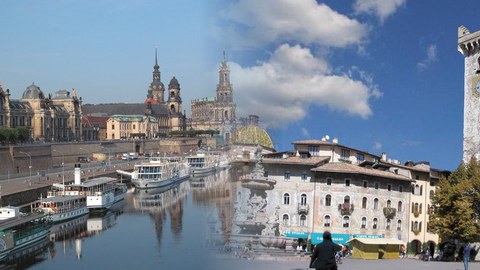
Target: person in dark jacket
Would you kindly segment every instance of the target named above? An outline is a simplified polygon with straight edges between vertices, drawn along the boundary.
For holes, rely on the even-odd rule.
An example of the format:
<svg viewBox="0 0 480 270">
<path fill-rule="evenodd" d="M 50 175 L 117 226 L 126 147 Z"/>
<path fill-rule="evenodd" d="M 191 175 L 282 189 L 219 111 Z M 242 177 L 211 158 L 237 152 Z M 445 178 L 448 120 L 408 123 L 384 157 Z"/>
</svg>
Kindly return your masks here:
<svg viewBox="0 0 480 270">
<path fill-rule="evenodd" d="M 335 258 L 335 254 L 343 248 L 339 245 L 334 243 L 333 244 L 331 234 L 329 231 L 325 231 L 323 235 L 323 242 L 315 246 L 315 248 L 311 257 L 310 267 L 319 270 L 330 270 L 337 269 Z"/>
</svg>

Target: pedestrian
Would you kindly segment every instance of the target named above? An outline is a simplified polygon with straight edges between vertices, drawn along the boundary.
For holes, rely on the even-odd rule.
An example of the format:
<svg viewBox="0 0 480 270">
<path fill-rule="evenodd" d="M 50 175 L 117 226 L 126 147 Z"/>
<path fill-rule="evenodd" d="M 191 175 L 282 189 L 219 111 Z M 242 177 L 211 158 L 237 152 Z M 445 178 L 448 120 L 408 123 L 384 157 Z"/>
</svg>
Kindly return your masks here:
<svg viewBox="0 0 480 270">
<path fill-rule="evenodd" d="M 325 231 L 323 235 L 323 242 L 316 245 L 311 258 L 310 264 L 310 268 L 314 268 L 317 270 L 337 270 L 337 265 L 335 259 L 335 254 L 343 248 L 339 245 L 334 243 L 333 244 L 331 234 L 329 231 Z"/>
<path fill-rule="evenodd" d="M 463 252 L 464 268 L 466 270 L 468 270 L 468 265 L 470 257 L 471 247 L 469 243 L 467 242 L 464 248 Z"/>
</svg>

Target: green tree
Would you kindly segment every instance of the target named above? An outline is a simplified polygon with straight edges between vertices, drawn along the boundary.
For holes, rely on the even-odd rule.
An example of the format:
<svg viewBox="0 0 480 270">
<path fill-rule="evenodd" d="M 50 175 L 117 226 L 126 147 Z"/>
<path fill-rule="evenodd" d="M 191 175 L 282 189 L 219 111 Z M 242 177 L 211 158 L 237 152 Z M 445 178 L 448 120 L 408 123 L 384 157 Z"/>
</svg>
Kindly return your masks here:
<svg viewBox="0 0 480 270">
<path fill-rule="evenodd" d="M 430 215 L 430 229 L 441 236 L 450 239 L 458 239 L 467 242 L 475 242 L 480 240 L 480 224 L 479 220 L 480 208 L 480 164 L 474 156 L 467 165 L 463 163 L 447 178 L 442 177 L 436 190 L 436 192 L 432 199 L 432 203 L 434 210 Z"/>
<path fill-rule="evenodd" d="M 15 129 L 17 129 L 18 139 L 20 142 L 24 142 L 29 140 L 30 136 L 30 134 L 29 129 L 28 129 L 24 127 L 19 127 Z"/>
</svg>

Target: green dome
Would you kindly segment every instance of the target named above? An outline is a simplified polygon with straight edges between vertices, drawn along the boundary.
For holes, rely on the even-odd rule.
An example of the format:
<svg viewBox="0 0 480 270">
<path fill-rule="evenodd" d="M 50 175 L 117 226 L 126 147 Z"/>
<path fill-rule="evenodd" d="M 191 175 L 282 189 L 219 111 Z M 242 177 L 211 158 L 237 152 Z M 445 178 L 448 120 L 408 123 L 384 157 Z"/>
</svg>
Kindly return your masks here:
<svg viewBox="0 0 480 270">
<path fill-rule="evenodd" d="M 235 133 L 235 143 L 242 144 L 256 145 L 260 145 L 264 147 L 273 149 L 273 143 L 270 137 L 267 132 L 263 129 L 257 126 L 249 125 L 238 129 Z"/>
</svg>

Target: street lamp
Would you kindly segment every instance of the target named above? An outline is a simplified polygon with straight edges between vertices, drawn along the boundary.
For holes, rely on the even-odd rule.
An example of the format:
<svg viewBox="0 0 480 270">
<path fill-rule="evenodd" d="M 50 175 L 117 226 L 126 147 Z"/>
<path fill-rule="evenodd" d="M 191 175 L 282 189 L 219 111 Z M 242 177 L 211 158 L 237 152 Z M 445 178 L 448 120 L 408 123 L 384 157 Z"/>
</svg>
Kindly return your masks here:
<svg viewBox="0 0 480 270">
<path fill-rule="evenodd" d="M 29 187 L 31 184 L 31 175 L 32 177 L 31 171 L 32 167 L 31 158 L 31 154 L 26 152 L 20 151 L 18 152 L 26 155 L 29 157 Z"/>
<path fill-rule="evenodd" d="M 65 166 L 64 157 L 64 153 L 62 151 L 56 150 L 55 149 L 52 151 L 57 152 L 59 152 L 62 156 L 62 180 L 63 190 L 62 195 L 64 195 L 65 189 L 65 175 L 64 164 Z"/>
</svg>

